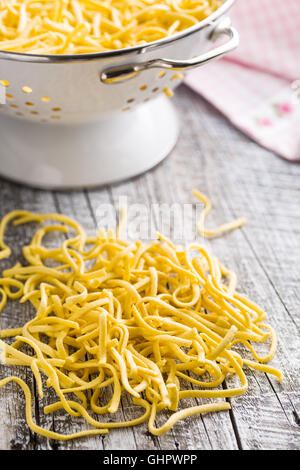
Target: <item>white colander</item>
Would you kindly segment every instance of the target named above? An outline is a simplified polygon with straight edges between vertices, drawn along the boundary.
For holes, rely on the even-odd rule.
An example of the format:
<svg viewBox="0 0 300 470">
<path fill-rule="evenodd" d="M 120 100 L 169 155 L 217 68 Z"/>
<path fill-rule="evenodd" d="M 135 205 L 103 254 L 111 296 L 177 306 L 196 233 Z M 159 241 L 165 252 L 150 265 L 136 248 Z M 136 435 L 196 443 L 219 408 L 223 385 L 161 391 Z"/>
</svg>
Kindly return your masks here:
<svg viewBox="0 0 300 470">
<path fill-rule="evenodd" d="M 101 185 L 130 177 L 149 169 L 165 157 L 175 145 L 178 133 L 177 118 L 170 100 L 163 94 L 164 90 L 177 88 L 181 81 L 177 72 L 202 65 L 231 51 L 238 45 L 238 34 L 224 15 L 235 0 L 227 0 L 215 13 L 201 23 L 171 37 L 141 46 L 109 52 L 75 55 L 34 55 L 0 51 L 0 87 L 6 102 L 0 106 L 0 173 L 13 180 L 39 187 L 58 188 L 83 187 Z M 225 34 L 229 38 L 226 43 L 211 50 L 212 41 Z"/>
</svg>

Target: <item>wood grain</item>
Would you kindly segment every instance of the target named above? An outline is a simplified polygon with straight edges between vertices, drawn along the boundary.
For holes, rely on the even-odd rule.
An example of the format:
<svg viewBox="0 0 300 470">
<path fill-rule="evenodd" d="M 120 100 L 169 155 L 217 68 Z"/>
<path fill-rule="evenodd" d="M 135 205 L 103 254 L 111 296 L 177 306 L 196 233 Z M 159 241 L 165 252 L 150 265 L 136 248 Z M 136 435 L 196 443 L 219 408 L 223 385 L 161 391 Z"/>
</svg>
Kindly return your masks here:
<svg viewBox="0 0 300 470">
<path fill-rule="evenodd" d="M 170 156 L 154 169 L 141 176 L 120 184 L 93 190 L 66 192 L 39 191 L 0 180 L 0 215 L 17 208 L 41 212 L 59 211 L 80 220 L 90 234 L 103 223 L 100 208 L 105 204 L 112 204 L 117 211 L 119 196 L 126 196 L 129 203 L 141 203 L 149 206 L 154 203 L 181 204 L 196 202 L 191 195 L 192 188 L 197 188 L 209 196 L 213 202 L 213 209 L 206 226 L 213 226 L 240 216 L 247 216 L 247 226 L 226 236 L 207 242 L 209 246 L 226 265 L 238 273 L 239 289 L 266 309 L 269 323 L 275 327 L 279 338 L 278 351 L 271 364 L 280 368 L 285 377 L 281 385 L 272 376 L 247 370 L 249 388 L 246 395 L 231 400 L 232 411 L 193 417 L 179 423 L 168 433 L 159 437 L 151 436 L 144 424 L 133 429 L 114 430 L 104 437 L 93 437 L 67 442 L 52 441 L 31 433 L 24 422 L 24 398 L 14 383 L 0 389 L 0 449 L 300 449 L 300 376 L 299 372 L 300 354 L 300 285 L 300 166 L 285 161 L 259 146 L 235 129 L 207 103 L 187 88 L 181 87 L 174 98 L 181 120 L 181 134 L 177 145 Z M 38 424 L 60 432 L 72 432 L 87 428 L 82 420 L 74 420 L 62 413 L 45 416 L 42 407 L 51 401 L 51 394 L 42 404 L 36 393 L 35 384 L 30 372 L 25 369 L 0 367 L 0 377 L 15 374 L 27 381 L 34 394 L 33 413 Z M 11 301 L 0 315 L 0 328 L 19 326 L 32 316 L 31 307 Z M 20 227 L 8 234 L 8 243 L 14 248 L 16 258 L 20 255 L 20 248 L 31 235 L 31 227 Z M 119 419 L 129 419 L 136 411 L 124 395 L 119 413 Z M 176 239 L 176 228 L 172 220 L 171 235 Z M 225 382 L 227 387 L 234 386 L 235 378 Z M 12 263 L 9 259 L 1 263 L 2 269 Z M 106 223 L 115 224 L 114 214 Z M 191 214 L 190 225 L 194 223 L 195 214 Z M 163 422 L 167 415 L 158 418 Z"/>
</svg>

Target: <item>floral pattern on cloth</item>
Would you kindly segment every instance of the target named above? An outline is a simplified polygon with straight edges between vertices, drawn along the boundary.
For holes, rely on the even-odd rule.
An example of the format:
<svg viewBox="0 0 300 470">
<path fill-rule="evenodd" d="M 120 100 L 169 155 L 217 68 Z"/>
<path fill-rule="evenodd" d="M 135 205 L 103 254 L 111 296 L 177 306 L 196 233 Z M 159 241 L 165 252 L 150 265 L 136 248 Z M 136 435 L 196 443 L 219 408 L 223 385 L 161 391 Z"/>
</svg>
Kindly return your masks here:
<svg viewBox="0 0 300 470">
<path fill-rule="evenodd" d="M 222 59 L 190 72 L 184 82 L 209 101 L 218 109 L 235 125 L 260 144 L 286 159 L 300 161 L 300 18 L 299 0 L 250 0 L 238 0 L 230 12 L 232 23 L 240 34 L 240 45 L 237 50 Z"/>
</svg>

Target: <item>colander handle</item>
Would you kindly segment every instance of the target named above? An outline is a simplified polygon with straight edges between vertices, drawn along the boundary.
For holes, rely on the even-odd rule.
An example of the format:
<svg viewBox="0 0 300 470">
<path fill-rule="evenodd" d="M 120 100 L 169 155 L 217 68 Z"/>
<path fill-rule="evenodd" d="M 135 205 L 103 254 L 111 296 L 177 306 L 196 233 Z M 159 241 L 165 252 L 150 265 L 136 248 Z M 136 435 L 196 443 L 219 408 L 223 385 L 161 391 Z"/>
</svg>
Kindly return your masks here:
<svg viewBox="0 0 300 470">
<path fill-rule="evenodd" d="M 211 34 L 210 39 L 214 41 L 222 35 L 226 35 L 229 37 L 229 41 L 216 48 L 197 57 L 187 60 L 156 59 L 145 62 L 118 66 L 107 69 L 100 74 L 100 78 L 103 83 L 110 84 L 130 79 L 138 73 L 147 70 L 154 68 L 182 71 L 203 65 L 212 60 L 219 58 L 232 51 L 239 45 L 239 35 L 236 29 L 231 26 L 230 18 L 226 17 L 218 24 Z"/>
</svg>

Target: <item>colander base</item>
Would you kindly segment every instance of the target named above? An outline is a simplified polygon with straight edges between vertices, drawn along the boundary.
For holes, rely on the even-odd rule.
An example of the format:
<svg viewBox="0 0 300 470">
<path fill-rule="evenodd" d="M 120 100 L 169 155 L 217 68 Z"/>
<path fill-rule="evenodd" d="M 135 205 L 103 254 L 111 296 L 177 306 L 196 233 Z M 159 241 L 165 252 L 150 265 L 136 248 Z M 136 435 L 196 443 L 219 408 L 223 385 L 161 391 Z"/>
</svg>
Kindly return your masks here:
<svg viewBox="0 0 300 470">
<path fill-rule="evenodd" d="M 169 99 L 162 95 L 131 110 L 113 115 L 105 119 L 86 124 L 55 124 L 37 123 L 0 115 L 0 172 L 3 176 L 20 183 L 44 189 L 60 189 L 89 187 L 103 185 L 126 179 L 144 172 L 159 163 L 172 149 L 176 142 L 178 135 L 178 124 L 177 117 L 172 104 Z"/>
</svg>

